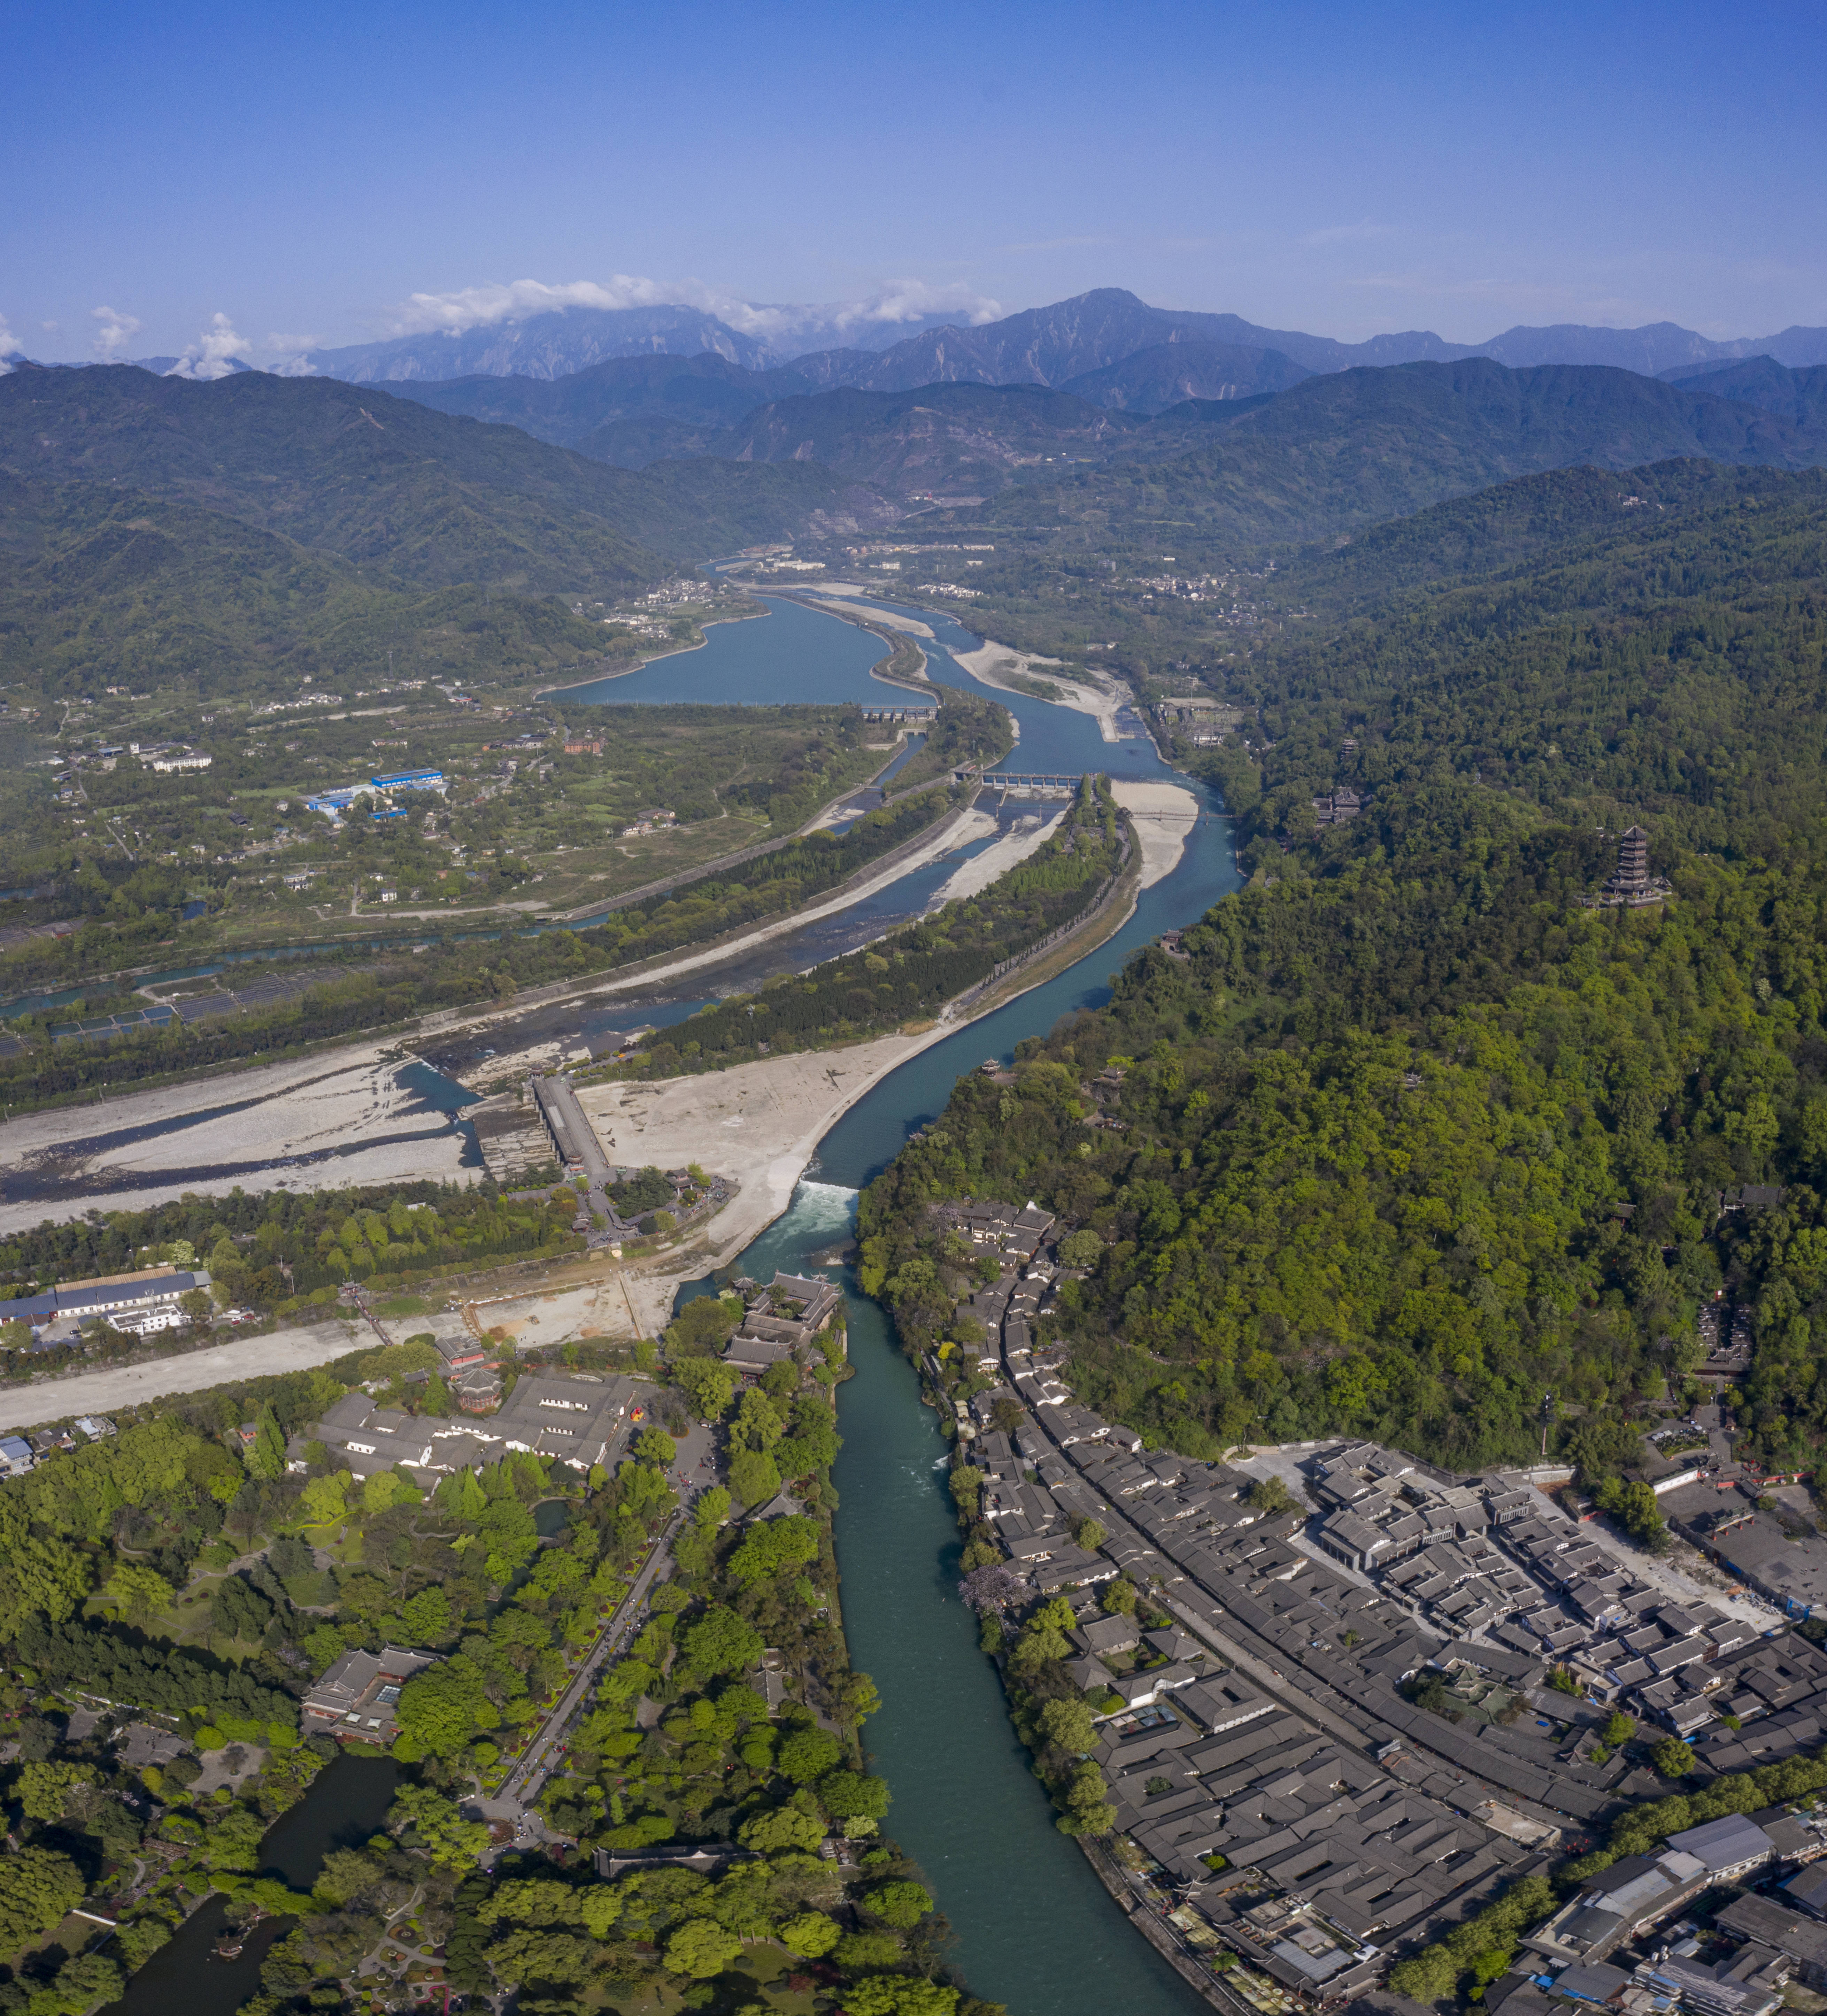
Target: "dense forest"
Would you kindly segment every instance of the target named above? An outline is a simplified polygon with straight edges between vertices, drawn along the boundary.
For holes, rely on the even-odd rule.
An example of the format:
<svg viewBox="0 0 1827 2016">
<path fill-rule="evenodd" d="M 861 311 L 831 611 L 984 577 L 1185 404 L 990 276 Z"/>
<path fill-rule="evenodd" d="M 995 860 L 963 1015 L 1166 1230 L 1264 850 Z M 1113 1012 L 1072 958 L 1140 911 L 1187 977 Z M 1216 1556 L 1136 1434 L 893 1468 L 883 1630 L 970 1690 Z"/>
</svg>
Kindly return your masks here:
<svg viewBox="0 0 1827 2016">
<path fill-rule="evenodd" d="M 1827 1439 L 1827 828 L 1821 581 L 1827 511 L 1818 477 L 1678 466 L 1609 477 L 1584 470 L 1531 479 L 1309 563 L 1315 625 L 1253 656 L 1230 684 L 1250 724 L 1203 763 L 1226 790 L 1250 884 L 1186 933 L 1178 959 L 1153 949 L 1131 960 L 1110 1005 L 1024 1046 L 1012 1088 L 973 1078 L 864 1199 L 866 1272 L 915 1333 L 944 1320 L 955 1286 L 925 1235 L 923 1203 L 956 1193 L 1040 1196 L 1104 1241 L 1088 1278 L 1066 1286 L 1056 1324 L 1085 1397 L 1163 1442 L 1206 1453 L 1239 1439 L 1363 1431 L 1468 1467 L 1537 1448 L 1546 1417 L 1571 1437 L 1681 1394 L 1699 1359 L 1697 1309 L 1722 1292 L 1753 1312 L 1757 1355 L 1735 1401 L 1757 1454 L 1797 1463 Z M 1643 909 L 1588 908 L 1629 823 L 1642 823 L 1671 899 Z M 1313 801 L 1350 784 L 1368 801 L 1347 824 L 1317 826 Z M 1742 1185 L 1780 1191 L 1769 1208 L 1739 1208 Z"/>
</svg>

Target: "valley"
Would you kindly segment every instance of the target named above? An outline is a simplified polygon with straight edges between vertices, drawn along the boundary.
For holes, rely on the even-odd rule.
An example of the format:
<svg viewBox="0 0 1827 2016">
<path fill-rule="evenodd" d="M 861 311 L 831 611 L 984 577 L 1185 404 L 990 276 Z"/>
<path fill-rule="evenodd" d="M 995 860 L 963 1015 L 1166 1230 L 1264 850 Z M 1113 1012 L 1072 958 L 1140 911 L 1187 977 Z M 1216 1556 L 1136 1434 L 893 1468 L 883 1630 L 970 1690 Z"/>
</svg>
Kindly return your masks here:
<svg viewBox="0 0 1827 2016">
<path fill-rule="evenodd" d="M 1537 1971 L 1609 1867 L 1754 1813 L 1775 1870 L 1819 1790 L 1815 1575 L 1823 1180 L 1821 626 L 1827 447 L 1809 331 L 1750 351 L 1661 329 L 1336 343 L 1101 291 L 1043 311 L 788 355 L 681 307 L 373 345 L 313 376 L 16 368 L 0 379 L 0 808 L 13 884 L 0 900 L 0 1230 L 7 1463 L 0 1686 L 33 1748 L 14 1856 L 77 1848 L 135 1964 L 128 2012 L 248 1904 L 280 1920 L 247 1963 L 261 2012 L 517 1993 L 537 2016 L 692 2008 L 928 2016 L 1029 2011 L 1550 2007 Z M 303 1892 L 253 1867 L 257 1821 L 329 1813 L 336 1770 L 382 1762 L 399 1788 Z M 76 1721 L 95 1684 L 164 1733 L 151 1777 Z M 1748 1907 L 1731 1874 L 1681 1903 L 1720 1946 Z M 1636 1973 L 1666 1965 L 1647 1919 L 1613 1949 Z M 430 1935 L 401 1942 L 346 1878 Z"/>
</svg>

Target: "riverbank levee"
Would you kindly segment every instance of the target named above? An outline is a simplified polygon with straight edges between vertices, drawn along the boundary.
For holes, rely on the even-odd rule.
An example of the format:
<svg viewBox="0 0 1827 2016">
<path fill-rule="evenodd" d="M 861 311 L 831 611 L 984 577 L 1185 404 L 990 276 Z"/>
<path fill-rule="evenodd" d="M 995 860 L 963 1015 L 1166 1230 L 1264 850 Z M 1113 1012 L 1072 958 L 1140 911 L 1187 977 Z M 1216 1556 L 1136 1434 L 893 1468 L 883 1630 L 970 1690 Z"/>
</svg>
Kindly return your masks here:
<svg viewBox="0 0 1827 2016">
<path fill-rule="evenodd" d="M 956 1935 L 955 1960 L 976 1993 L 1005 2004 L 1012 2016 L 1209 2016 L 1208 2005 L 1134 1929 L 1075 1844 L 1054 1829 L 1054 1812 L 1013 1732 L 994 1669 L 978 1649 L 976 1622 L 957 1597 L 958 1545 L 948 1485 L 947 1446 L 912 1368 L 893 1345 L 881 1310 L 849 1287 L 848 1358 L 855 1375 L 838 1390 L 842 1445 L 833 1475 L 840 1496 L 835 1528 L 846 1633 L 854 1663 L 876 1679 L 883 1705 L 866 1727 L 872 1769 L 887 1780 L 894 1797 L 885 1827 L 926 1872 Z M 849 1187 L 811 1180 L 800 1186 L 791 1211 L 742 1257 L 743 1271 L 758 1276 L 816 1268 L 815 1255 L 849 1233 L 856 1193 Z M 873 1122 L 898 1134 L 913 1072 L 901 1073 L 868 1103 Z"/>
</svg>

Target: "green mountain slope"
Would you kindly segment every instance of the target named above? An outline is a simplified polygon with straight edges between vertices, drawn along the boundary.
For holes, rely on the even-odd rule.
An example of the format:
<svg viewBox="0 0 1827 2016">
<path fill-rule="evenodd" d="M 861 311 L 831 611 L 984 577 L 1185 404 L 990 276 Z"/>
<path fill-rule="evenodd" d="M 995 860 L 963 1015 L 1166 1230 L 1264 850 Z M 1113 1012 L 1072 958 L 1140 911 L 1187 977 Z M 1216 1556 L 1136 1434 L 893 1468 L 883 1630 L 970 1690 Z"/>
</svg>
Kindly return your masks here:
<svg viewBox="0 0 1827 2016">
<path fill-rule="evenodd" d="M 561 446 L 577 446 L 594 429 L 638 416 L 652 416 L 710 432 L 731 426 L 761 404 L 817 390 L 813 380 L 790 369 L 750 371 L 709 351 L 696 356 L 643 356 L 610 360 L 558 379 L 476 376 L 444 381 L 403 381 L 391 388 L 399 395 L 446 413 L 516 427 L 539 440 Z"/>
<path fill-rule="evenodd" d="M 1340 589 L 1343 607 L 1267 643 L 1223 682 L 1245 729 L 1199 763 L 1224 784 L 1250 883 L 1184 934 L 1174 959 L 1152 947 L 1131 959 L 1107 1007 L 1066 1018 L 1001 1087 L 973 1075 L 861 1202 L 861 1280 L 887 1294 L 910 1348 L 951 1329 L 955 1299 L 930 1210 L 941 1196 L 1034 1197 L 1098 1234 L 1099 1257 L 1044 1333 L 1071 1348 L 1070 1384 L 1087 1404 L 1192 1454 L 1252 1442 L 1364 1434 L 1468 1470 L 1535 1455 L 1546 1433 L 1593 1485 L 1638 1458 L 1645 1418 L 1694 1404 L 1699 1312 L 1726 1294 L 1752 1326 L 1753 1362 L 1728 1395 L 1747 1465 L 1812 1469 L 1827 1449 L 1827 476 L 1678 465 L 1613 477 L 1582 470 L 1535 477 L 1289 569 L 1286 587 Z M 1638 909 L 1589 907 L 1631 822 L 1644 824 L 1668 900 Z M 1313 801 L 1349 783 L 1367 799 L 1348 824 L 1317 826 Z M 1769 1208 L 1735 1208 L 1739 1185 L 1768 1186 Z M 1123 1128 L 1086 1132 L 1094 1104 Z"/>
<path fill-rule="evenodd" d="M 1685 514 L 1764 502 L 1827 505 L 1827 471 L 1789 472 L 1681 459 L 1618 473 L 1585 467 L 1563 469 L 1521 478 L 1369 528 L 1331 550 L 1302 556 L 1279 573 L 1277 585 L 1286 600 L 1336 615 L 1389 613 L 1397 596 L 1451 582 L 1504 581 L 1525 594 L 1529 578 L 1551 567 L 1562 549 L 1597 540 L 1642 541 Z"/>
<path fill-rule="evenodd" d="M 717 438 L 714 452 L 726 459 L 757 463 L 813 460 L 872 486 L 904 494 L 939 485 L 998 489 L 1017 470 L 1041 466 L 1049 461 L 1104 456 L 1143 423 L 1066 394 L 1034 386 L 933 385 L 905 393 L 840 390 L 768 404 Z"/>
<path fill-rule="evenodd" d="M 707 466 L 685 474 L 636 475 L 534 440 L 517 429 L 451 416 L 367 387 L 251 373 L 202 384 L 121 369 L 20 370 L 0 380 L 0 466 L 24 476 L 128 485 L 150 495 L 213 509 L 419 589 L 475 583 L 526 592 L 621 592 L 671 572 L 667 560 L 690 561 L 760 538 L 790 537 L 810 524 L 840 531 L 869 521 L 882 505 L 822 471 L 740 472 Z"/>
<path fill-rule="evenodd" d="M 17 373 L 0 382 L 0 466 L 52 479 L 117 482 L 215 510 L 421 585 L 477 581 L 538 591 L 630 587 L 668 571 L 628 531 L 625 479 L 509 429 L 481 427 L 372 391 L 328 381 L 247 374 L 202 384 L 117 369 Z"/>
<path fill-rule="evenodd" d="M 1794 469 L 1827 461 L 1827 425 L 1800 425 L 1745 405 L 1617 370 L 1573 366 L 1512 371 L 1484 359 L 1318 376 L 1240 412 L 1228 402 L 1199 402 L 1168 409 L 1124 444 L 1120 458 L 1067 477 L 1044 476 L 1009 489 L 973 522 L 1037 531 L 1069 525 L 1081 535 L 1164 528 L 1232 553 L 1279 542 L 1325 540 L 1523 473 L 1581 463 L 1621 470 L 1681 455 Z"/>
<path fill-rule="evenodd" d="M 392 587 L 347 563 L 221 514 L 106 484 L 55 483 L 0 474 L 0 675 L 42 679 L 47 693 L 90 689 L 105 682 L 190 686 L 206 698 L 262 689 L 273 673 L 361 675 L 385 668 L 391 650 L 402 673 L 510 674 L 565 668 L 602 651 L 600 626 L 575 617 L 557 598 L 487 592 L 471 585 L 423 591 Z"/>
</svg>

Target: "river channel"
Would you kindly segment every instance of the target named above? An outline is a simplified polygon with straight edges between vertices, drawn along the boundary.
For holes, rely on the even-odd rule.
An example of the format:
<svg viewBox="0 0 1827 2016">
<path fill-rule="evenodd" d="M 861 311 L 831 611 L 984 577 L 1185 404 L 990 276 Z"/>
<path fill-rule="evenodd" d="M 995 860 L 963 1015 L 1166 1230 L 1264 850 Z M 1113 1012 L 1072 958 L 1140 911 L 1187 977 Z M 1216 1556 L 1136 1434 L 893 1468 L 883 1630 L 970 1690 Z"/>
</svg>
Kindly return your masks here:
<svg viewBox="0 0 1827 2016">
<path fill-rule="evenodd" d="M 1005 2004 L 1014 2016 L 1192 2016 L 1210 2006 L 1158 1956 L 1110 1898 L 1074 1842 L 1056 1831 L 1053 1810 L 1012 1730 L 995 1668 L 977 1649 L 976 1622 L 957 1596 L 958 1543 L 946 1479 L 948 1448 L 879 1306 L 860 1296 L 850 1278 L 851 1378 L 839 1390 L 843 1446 L 835 1473 L 843 1620 L 854 1664 L 876 1679 L 884 1705 L 866 1727 L 873 1763 L 894 1795 L 887 1827 L 925 1870 L 955 1932 L 955 1958 L 974 1993 Z M 1130 952 L 1170 928 L 1189 923 L 1239 884 L 1228 824 L 1203 790 L 1211 818 L 1195 826 L 1178 868 L 1146 891 L 1124 930 L 1064 973 L 917 1057 L 876 1085 L 829 1131 L 789 1210 L 742 1256 L 741 1270 L 764 1279 L 775 1266 L 798 1272 L 848 1232 L 858 1191 L 943 1107 L 957 1078 L 992 1056 L 1007 1061 L 1023 1036 L 1045 1032 L 1063 1015 L 1108 999 L 1110 977 Z M 1113 776 L 1188 780 L 1165 765 L 1145 736 L 1106 743 L 1091 716 L 1012 693 L 996 693 L 1020 721 L 1020 740 L 1005 767 L 1029 772 L 1101 770 Z M 948 618 L 918 610 L 936 637 L 926 648 L 942 682 L 977 686 L 951 655 L 979 643 Z M 784 689 L 750 698 L 799 697 Z"/>
<path fill-rule="evenodd" d="M 1055 1817 L 1009 1723 L 995 1668 L 978 1651 L 975 1622 L 956 1595 L 958 1546 L 946 1481 L 948 1447 L 880 1310 L 848 1280 L 853 1377 L 839 1390 L 843 1446 L 835 1471 L 844 1623 L 855 1665 L 876 1679 L 884 1705 L 866 1729 L 873 1762 L 894 1795 L 887 1827 L 926 1872 L 955 1934 L 955 1958 L 974 1993 L 1006 2003 L 1012 2016 L 1202 2016 L 1209 2007 L 1131 1926 Z M 1110 977 L 1132 949 L 1191 921 L 1238 884 L 1228 825 L 1200 786 L 1205 812 L 1174 871 L 1145 891 L 1124 930 L 1065 972 L 922 1053 L 876 1085 L 826 1135 L 788 1211 L 741 1258 L 743 1271 L 800 1270 L 848 1233 L 858 1192 L 944 1105 L 957 1078 L 1073 1011 L 1107 999 Z M 683 700 L 761 703 L 875 698 L 890 691 L 869 675 L 880 644 L 856 628 L 789 603 L 772 603 L 770 617 L 712 628 L 705 648 L 565 696 L 607 704 Z M 257 1991 L 259 1962 L 275 1926 L 232 1963 L 207 1957 L 223 1919 L 214 1899 L 133 1978 L 124 2000 L 102 2016 L 228 2016 Z M 391 1762 L 343 1758 L 325 1770 L 267 1838 L 268 1865 L 305 1888 L 330 1847 L 372 1833 L 392 1796 Z M 1008 769 L 1189 781 L 1163 763 L 1146 735 L 1106 743 L 1093 718 L 1018 694 L 997 693 L 1021 729 Z M 951 657 L 980 642 L 948 617 L 910 610 L 936 632 L 925 648 L 941 682 L 980 686 Z"/>
</svg>

